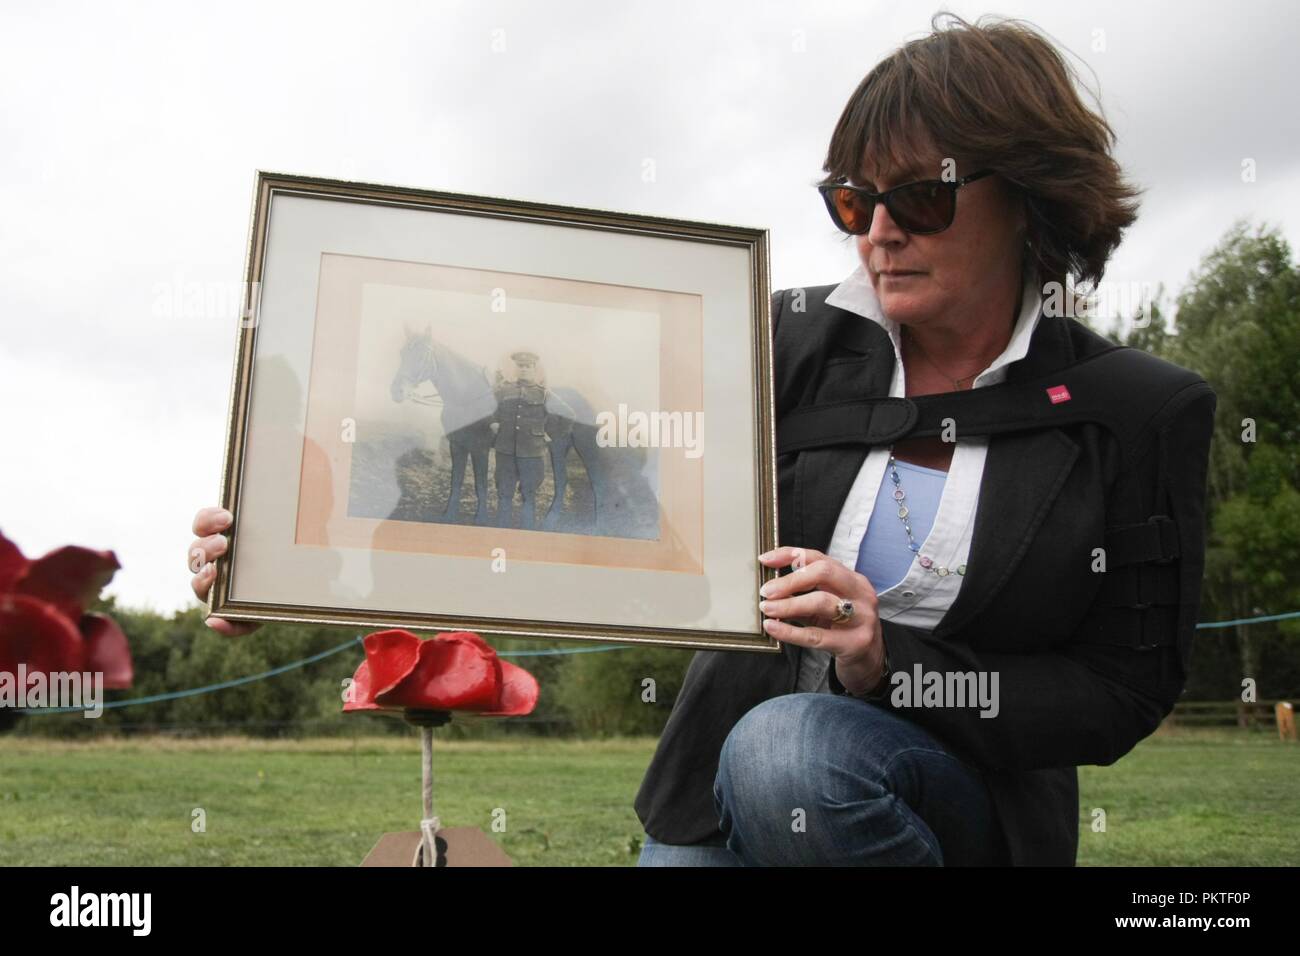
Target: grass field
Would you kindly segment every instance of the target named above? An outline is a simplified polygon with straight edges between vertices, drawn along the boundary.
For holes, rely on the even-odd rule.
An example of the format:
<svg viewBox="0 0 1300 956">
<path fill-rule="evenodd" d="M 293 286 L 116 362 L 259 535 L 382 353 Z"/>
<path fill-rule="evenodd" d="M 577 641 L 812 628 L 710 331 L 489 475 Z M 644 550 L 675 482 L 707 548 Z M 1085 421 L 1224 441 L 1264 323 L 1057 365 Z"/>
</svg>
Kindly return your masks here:
<svg viewBox="0 0 1300 956">
<path fill-rule="evenodd" d="M 188 740 L 161 738 L 64 742 L 31 737 L 0 737 L 0 865 L 356 865 L 383 831 L 416 829 L 420 814 L 418 738 L 379 738 L 266 741 L 231 738 Z M 1300 747 L 1258 734 L 1203 731 L 1157 734 L 1111 768 L 1085 767 L 1080 770 L 1080 865 L 1297 865 L 1300 859 Z M 601 741 L 513 740 L 498 742 L 438 741 L 435 747 L 435 808 L 444 826 L 479 825 L 501 844 L 518 865 L 599 866 L 635 864 L 642 831 L 631 804 L 655 741 L 643 738 Z M 1092 832 L 1092 809 L 1106 810 L 1106 832 Z M 206 814 L 206 832 L 191 831 L 196 807 Z M 493 811 L 504 811 L 505 832 L 492 830 Z"/>
</svg>

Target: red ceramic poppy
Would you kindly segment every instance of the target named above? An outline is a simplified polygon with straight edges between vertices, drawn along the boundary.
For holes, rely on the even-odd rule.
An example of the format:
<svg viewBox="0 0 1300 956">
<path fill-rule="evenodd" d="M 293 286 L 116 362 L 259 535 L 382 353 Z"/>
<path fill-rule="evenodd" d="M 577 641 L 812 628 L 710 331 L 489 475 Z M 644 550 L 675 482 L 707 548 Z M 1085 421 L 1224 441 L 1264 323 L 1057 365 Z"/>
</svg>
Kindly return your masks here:
<svg viewBox="0 0 1300 956">
<path fill-rule="evenodd" d="M 372 633 L 364 639 L 366 658 L 355 672 L 350 697 L 343 707 L 344 712 L 365 711 L 444 710 L 483 716 L 517 716 L 533 711 L 540 691 L 536 680 L 527 670 L 499 659 L 494 649 L 476 633 L 466 631 L 446 632 L 424 640 L 405 630 L 396 629 Z"/>
<path fill-rule="evenodd" d="M 73 546 L 59 548 L 34 561 L 26 558 L 15 544 L 0 533 L 0 671 L 15 673 L 19 664 L 24 664 L 28 673 L 102 671 L 106 688 L 130 688 L 133 678 L 133 666 L 125 635 L 110 617 L 84 612 L 121 566 L 114 553 Z"/>
</svg>

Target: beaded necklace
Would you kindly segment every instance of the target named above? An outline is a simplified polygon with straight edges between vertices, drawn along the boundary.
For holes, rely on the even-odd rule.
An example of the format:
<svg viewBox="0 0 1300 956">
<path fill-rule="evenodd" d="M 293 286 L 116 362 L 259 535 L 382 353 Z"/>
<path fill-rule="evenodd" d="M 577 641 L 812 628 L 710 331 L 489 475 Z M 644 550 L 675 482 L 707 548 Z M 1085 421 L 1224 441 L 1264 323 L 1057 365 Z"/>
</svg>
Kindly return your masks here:
<svg viewBox="0 0 1300 956">
<path fill-rule="evenodd" d="M 909 510 L 905 503 L 906 495 L 901 486 L 901 481 L 895 462 L 895 458 L 891 451 L 889 462 L 894 489 L 893 496 L 898 505 L 898 516 L 902 522 L 909 540 L 908 548 L 914 554 L 923 569 L 943 578 L 951 573 L 965 576 L 967 565 L 963 563 L 953 570 L 943 566 L 936 566 L 934 561 L 929 555 L 919 555 L 920 545 L 914 539 L 909 520 Z"/>
</svg>

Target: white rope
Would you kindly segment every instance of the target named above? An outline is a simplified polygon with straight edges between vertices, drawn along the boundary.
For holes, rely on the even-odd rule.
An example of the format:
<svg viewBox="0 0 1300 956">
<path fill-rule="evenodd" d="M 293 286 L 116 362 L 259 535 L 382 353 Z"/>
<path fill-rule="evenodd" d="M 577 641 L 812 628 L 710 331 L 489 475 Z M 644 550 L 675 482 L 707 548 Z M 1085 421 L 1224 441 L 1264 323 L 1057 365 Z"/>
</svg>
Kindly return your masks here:
<svg viewBox="0 0 1300 956">
<path fill-rule="evenodd" d="M 440 822 L 433 812 L 432 748 L 433 740 L 433 728 L 424 725 L 421 729 L 422 747 L 422 782 L 423 818 L 420 822 L 420 829 L 423 835 L 423 866 L 436 866 L 437 859 L 435 835 L 440 826 Z"/>
</svg>

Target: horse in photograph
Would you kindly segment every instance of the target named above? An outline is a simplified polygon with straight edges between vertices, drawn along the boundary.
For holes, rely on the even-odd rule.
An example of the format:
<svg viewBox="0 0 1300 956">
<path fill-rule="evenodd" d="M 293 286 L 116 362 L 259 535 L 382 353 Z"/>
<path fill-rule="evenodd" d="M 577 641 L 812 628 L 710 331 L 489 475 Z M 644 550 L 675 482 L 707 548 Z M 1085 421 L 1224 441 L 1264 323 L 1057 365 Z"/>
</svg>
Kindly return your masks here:
<svg viewBox="0 0 1300 956">
<path fill-rule="evenodd" d="M 542 524 L 542 530 L 554 530 L 558 521 L 567 486 L 567 460 L 569 448 L 574 448 L 586 471 L 591 485 L 593 498 L 593 534 L 603 534 L 609 509 L 619 510 L 622 503 L 618 496 L 610 493 L 610 467 L 606 460 L 608 449 L 601 449 L 597 441 L 596 413 L 587 399 L 576 390 L 568 387 L 558 387 L 551 390 L 574 412 L 571 426 L 553 439 L 549 446 L 555 487 L 555 496 Z"/>
<path fill-rule="evenodd" d="M 441 423 L 449 443 L 452 459 L 452 471 L 443 520 L 456 521 L 467 461 L 472 459 L 476 499 L 475 524 L 488 525 L 487 491 L 489 452 L 495 437 L 489 426 L 496 408 L 496 399 L 484 368 L 471 362 L 433 338 L 430 325 L 422 334 L 406 329 L 406 341 L 400 351 L 399 365 L 390 388 L 394 402 L 410 400 L 427 405 L 442 405 Z M 416 390 L 425 382 L 432 382 L 437 394 L 433 397 L 421 395 Z"/>
</svg>

